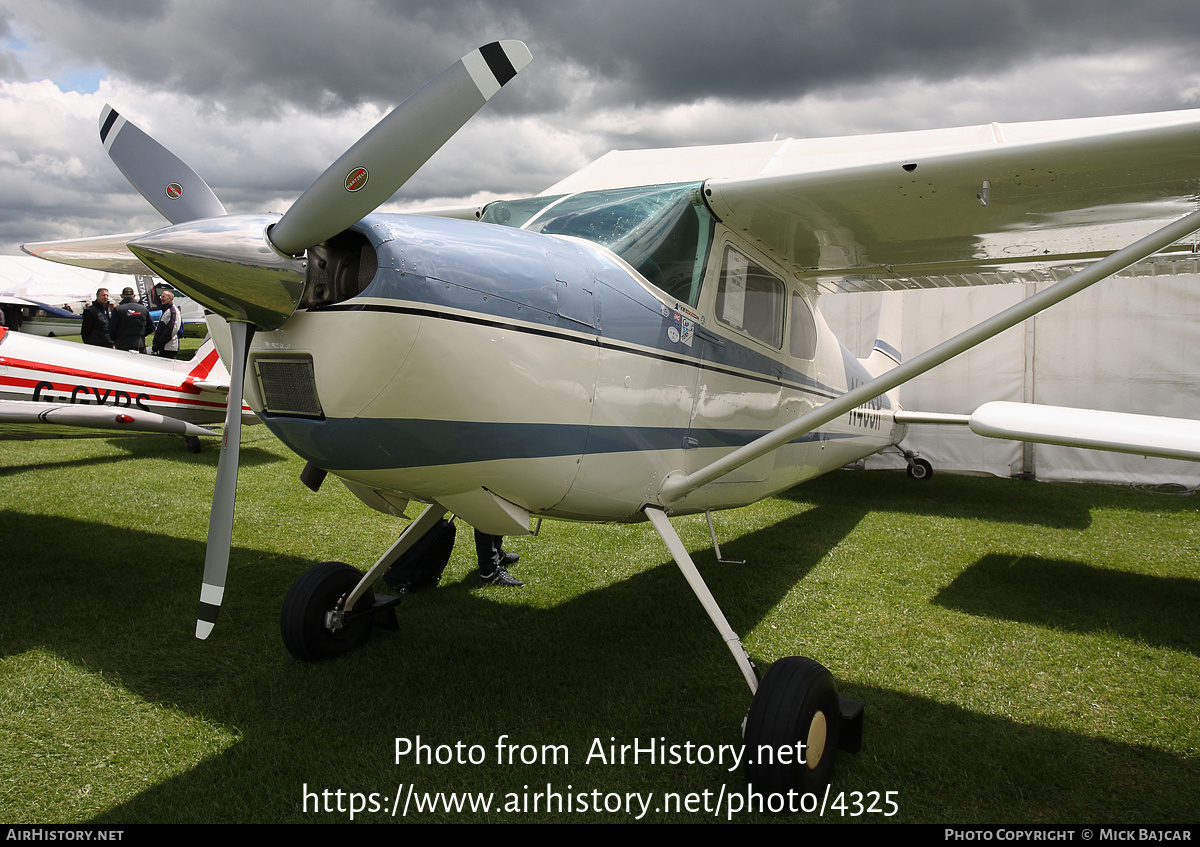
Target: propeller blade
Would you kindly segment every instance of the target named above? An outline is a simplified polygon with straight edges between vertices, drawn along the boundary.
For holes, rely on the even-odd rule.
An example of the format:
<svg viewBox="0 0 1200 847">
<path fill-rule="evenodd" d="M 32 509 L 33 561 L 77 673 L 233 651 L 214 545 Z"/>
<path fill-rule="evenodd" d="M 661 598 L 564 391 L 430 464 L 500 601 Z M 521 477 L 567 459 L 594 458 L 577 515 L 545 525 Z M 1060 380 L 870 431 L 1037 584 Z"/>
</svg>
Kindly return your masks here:
<svg viewBox="0 0 1200 847">
<path fill-rule="evenodd" d="M 249 346 L 254 332 L 253 327 L 242 321 L 230 321 L 232 360 L 230 364 L 230 384 L 224 433 L 214 488 L 199 609 L 195 635 L 200 640 L 206 639 L 214 627 L 223 597 L 230 551 L 240 451 L 240 437 L 244 379 Z"/>
<path fill-rule="evenodd" d="M 527 47 L 520 41 L 504 41 L 488 44 L 470 53 L 422 87 L 375 126 L 314 181 L 270 232 L 270 239 L 281 252 L 292 256 L 333 236 L 364 217 L 388 199 L 505 84 L 533 59 Z"/>
<path fill-rule="evenodd" d="M 111 159 L 136 189 L 173 225 L 196 219 L 224 216 L 227 212 L 208 184 L 180 159 L 106 104 L 100 115 L 100 137 Z"/>
</svg>

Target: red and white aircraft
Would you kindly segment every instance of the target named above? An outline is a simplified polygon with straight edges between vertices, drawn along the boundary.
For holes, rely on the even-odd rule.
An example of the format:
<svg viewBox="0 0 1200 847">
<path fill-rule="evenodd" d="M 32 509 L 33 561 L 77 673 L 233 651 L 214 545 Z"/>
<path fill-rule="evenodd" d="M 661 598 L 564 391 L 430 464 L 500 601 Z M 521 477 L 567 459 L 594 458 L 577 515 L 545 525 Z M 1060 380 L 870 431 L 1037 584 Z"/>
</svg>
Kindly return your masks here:
<svg viewBox="0 0 1200 847">
<path fill-rule="evenodd" d="M 111 271 L 142 272 L 145 265 L 229 321 L 230 399 L 245 396 L 267 426 L 314 467 L 338 476 L 371 507 L 400 515 L 410 500 L 428 504 L 366 574 L 341 563 L 319 564 L 296 580 L 285 601 L 281 627 L 288 649 L 306 660 L 339 654 L 361 642 L 398 601 L 373 595 L 373 582 L 448 510 L 487 534 L 525 533 L 532 518 L 651 522 L 721 633 L 754 695 L 744 732 L 751 750 L 807 751 L 805 759 L 756 757 L 746 771 L 755 788 L 773 795 L 820 790 L 830 777 L 836 749 L 861 731 L 856 708 L 840 699 L 829 671 L 805 657 L 782 657 L 761 677 L 708 590 L 668 517 L 744 505 L 901 442 L 907 423 L 970 422 L 984 432 L 1171 455 L 1200 455 L 1198 435 L 1161 445 L 1146 421 L 1055 413 L 1038 422 L 1007 408 L 953 421 L 899 410 L 893 388 L 1115 272 L 1150 257 L 1168 273 L 1173 256 L 1191 257 L 1200 166 L 1200 112 L 611 154 L 535 197 L 499 202 L 451 218 L 372 213 L 531 58 L 523 43 L 494 42 L 464 57 L 408 99 L 329 167 L 284 215 L 228 215 L 209 187 L 185 164 L 110 108 L 101 115 L 101 139 L 124 174 L 173 224 L 153 233 L 26 247 L 40 256 Z M 908 361 L 885 332 L 868 359 L 854 358 L 831 332 L 817 307 L 818 291 L 979 284 L 1025 280 L 1058 282 L 1016 306 Z M 213 501 L 197 636 L 210 633 L 224 592 L 237 478 L 239 407 L 232 403 Z M 912 476 L 928 476 L 929 465 L 909 456 Z"/>
<path fill-rule="evenodd" d="M 21 439 L 153 433 L 183 435 L 192 451 L 198 449 L 198 437 L 220 434 L 202 426 L 224 421 L 229 395 L 229 376 L 211 340 L 205 342 L 190 361 L 177 361 L 14 332 L 0 328 L 0 438 Z M 243 408 L 248 423 L 257 422 L 248 407 Z"/>
</svg>

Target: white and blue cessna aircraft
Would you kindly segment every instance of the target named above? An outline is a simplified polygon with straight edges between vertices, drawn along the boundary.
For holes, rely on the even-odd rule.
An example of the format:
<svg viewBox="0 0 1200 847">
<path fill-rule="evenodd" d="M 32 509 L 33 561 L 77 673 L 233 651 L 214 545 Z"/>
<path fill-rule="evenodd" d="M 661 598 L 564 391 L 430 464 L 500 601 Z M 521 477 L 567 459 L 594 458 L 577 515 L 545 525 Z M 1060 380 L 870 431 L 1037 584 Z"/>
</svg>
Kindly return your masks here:
<svg viewBox="0 0 1200 847">
<path fill-rule="evenodd" d="M 330 166 L 284 215 L 230 215 L 193 170 L 110 108 L 101 117 L 101 136 L 116 164 L 172 225 L 148 234 L 26 247 L 36 255 L 107 270 L 154 271 L 228 321 L 231 399 L 243 396 L 267 426 L 317 470 L 335 474 L 369 506 L 400 516 L 410 500 L 427 505 L 367 574 L 337 562 L 312 567 L 290 589 L 281 619 L 286 646 L 305 660 L 335 655 L 361 642 L 397 601 L 372 593 L 375 579 L 448 511 L 487 534 L 524 534 L 537 519 L 651 521 L 726 641 L 754 695 L 744 732 L 751 749 L 805 746 L 805 760 L 751 756 L 746 775 L 761 792 L 816 791 L 829 781 L 837 746 L 855 747 L 862 705 L 841 701 L 829 671 L 805 657 L 780 658 L 761 678 L 706 587 L 668 517 L 742 506 L 899 443 L 912 422 L 962 422 L 986 433 L 1197 459 L 1200 436 L 1185 423 L 1151 419 L 1041 410 L 1040 423 L 1008 405 L 957 419 L 900 410 L 894 391 L 901 383 L 1099 280 L 1151 256 L 1159 273 L 1196 251 L 1185 238 L 1200 226 L 1200 116 L 1197 112 L 610 154 L 537 196 L 436 216 L 372 214 L 453 134 L 532 59 L 523 43 L 504 40 L 471 53 L 414 94 Z M 1032 280 L 1061 280 L 1025 302 L 906 362 L 886 328 L 869 359 L 857 360 L 834 337 L 817 310 L 817 292 Z M 235 498 L 240 418 L 232 401 L 213 504 L 197 634 L 204 639 L 213 628 L 224 590 Z M 928 476 L 929 464 L 909 455 L 911 476 Z"/>
</svg>

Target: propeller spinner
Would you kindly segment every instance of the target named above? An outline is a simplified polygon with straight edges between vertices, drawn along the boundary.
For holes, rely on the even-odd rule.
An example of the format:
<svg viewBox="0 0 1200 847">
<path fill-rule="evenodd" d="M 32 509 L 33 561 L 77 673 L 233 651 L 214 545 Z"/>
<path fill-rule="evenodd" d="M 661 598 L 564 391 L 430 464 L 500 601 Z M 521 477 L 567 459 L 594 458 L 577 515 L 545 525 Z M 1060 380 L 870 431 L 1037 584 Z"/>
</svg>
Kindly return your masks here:
<svg viewBox="0 0 1200 847">
<path fill-rule="evenodd" d="M 196 635 L 203 640 L 212 631 L 224 592 L 231 540 L 239 458 L 242 392 L 249 347 L 255 330 L 274 330 L 292 315 L 306 286 L 304 252 L 341 232 L 386 201 L 507 82 L 532 60 L 528 47 L 518 40 L 490 43 L 462 58 L 398 106 L 323 172 L 283 216 L 227 215 L 211 189 L 187 165 L 107 106 L 101 118 L 101 137 L 112 158 L 133 185 L 175 225 L 128 241 L 129 248 L 147 266 L 229 321 L 232 338 L 231 383 L 224 436 L 215 485 Z"/>
</svg>

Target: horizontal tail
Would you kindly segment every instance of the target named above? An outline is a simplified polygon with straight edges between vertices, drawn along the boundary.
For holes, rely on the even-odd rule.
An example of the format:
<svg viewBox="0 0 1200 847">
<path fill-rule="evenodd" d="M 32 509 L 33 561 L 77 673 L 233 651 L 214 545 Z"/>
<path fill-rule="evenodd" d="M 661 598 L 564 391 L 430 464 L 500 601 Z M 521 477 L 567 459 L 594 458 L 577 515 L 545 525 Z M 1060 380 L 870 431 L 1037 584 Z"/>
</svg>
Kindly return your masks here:
<svg viewBox="0 0 1200 847">
<path fill-rule="evenodd" d="M 197 350 L 190 361 L 178 361 L 174 363 L 174 370 L 185 375 L 185 381 L 199 388 L 207 388 L 227 391 L 230 383 L 229 373 L 221 360 L 211 335 L 209 335 Z"/>
</svg>

